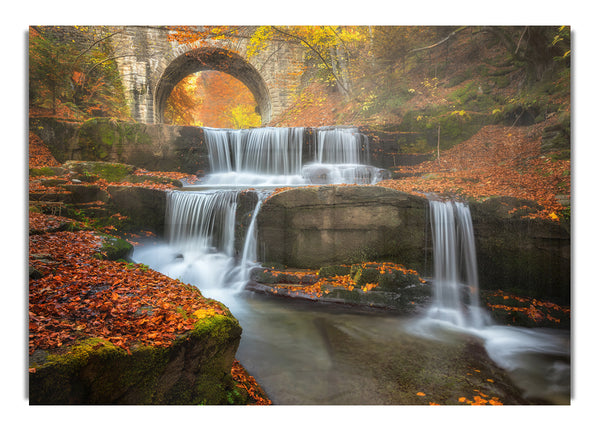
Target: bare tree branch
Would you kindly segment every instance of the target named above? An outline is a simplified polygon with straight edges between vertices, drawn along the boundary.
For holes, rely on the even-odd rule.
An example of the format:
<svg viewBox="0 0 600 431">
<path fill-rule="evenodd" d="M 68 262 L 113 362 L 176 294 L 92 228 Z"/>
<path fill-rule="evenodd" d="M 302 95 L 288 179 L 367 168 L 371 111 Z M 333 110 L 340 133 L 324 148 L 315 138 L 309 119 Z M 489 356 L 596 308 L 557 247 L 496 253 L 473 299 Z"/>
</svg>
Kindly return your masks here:
<svg viewBox="0 0 600 431">
<path fill-rule="evenodd" d="M 432 45 L 424 47 L 413 49 L 408 52 L 412 53 L 424 50 L 426 50 L 434 48 L 448 41 L 448 40 L 459 32 L 468 27 L 464 26 L 457 29 L 452 32 L 445 38 Z"/>
</svg>

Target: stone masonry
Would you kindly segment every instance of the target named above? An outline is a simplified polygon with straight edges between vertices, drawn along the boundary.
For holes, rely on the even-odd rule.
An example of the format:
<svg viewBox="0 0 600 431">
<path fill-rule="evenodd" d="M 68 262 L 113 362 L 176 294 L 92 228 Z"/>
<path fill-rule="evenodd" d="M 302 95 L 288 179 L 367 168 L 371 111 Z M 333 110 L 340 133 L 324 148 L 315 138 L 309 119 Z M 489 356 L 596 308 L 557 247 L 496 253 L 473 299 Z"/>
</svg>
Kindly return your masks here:
<svg viewBox="0 0 600 431">
<path fill-rule="evenodd" d="M 300 46 L 280 41 L 270 41 L 258 52 L 253 55 L 248 55 L 248 45 L 249 37 L 239 37 L 182 44 L 168 41 L 169 28 L 161 26 L 123 26 L 111 28 L 116 34 L 111 39 L 132 117 L 139 122 L 151 124 L 164 122 L 163 115 L 167 98 L 174 86 L 187 75 L 204 70 L 216 70 L 230 74 L 245 84 L 254 95 L 264 125 L 291 105 L 294 90 L 299 87 L 303 61 L 302 50 Z M 251 34 L 252 29 L 248 28 L 246 33 Z"/>
</svg>

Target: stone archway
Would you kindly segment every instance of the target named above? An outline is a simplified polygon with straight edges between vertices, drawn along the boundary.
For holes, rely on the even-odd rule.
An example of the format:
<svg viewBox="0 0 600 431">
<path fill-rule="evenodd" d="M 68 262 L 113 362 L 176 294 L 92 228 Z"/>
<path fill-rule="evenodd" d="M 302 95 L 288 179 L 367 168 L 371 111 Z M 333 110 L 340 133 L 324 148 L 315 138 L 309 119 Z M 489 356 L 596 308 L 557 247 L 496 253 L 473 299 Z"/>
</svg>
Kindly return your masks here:
<svg viewBox="0 0 600 431">
<path fill-rule="evenodd" d="M 242 57 L 230 51 L 221 48 L 205 47 L 191 50 L 175 58 L 167 67 L 158 81 L 154 95 L 155 114 L 159 123 L 164 122 L 164 115 L 167 100 L 175 85 L 185 77 L 196 72 L 211 70 L 227 73 L 242 82 L 252 93 L 258 106 L 258 112 L 261 117 L 262 123 L 266 124 L 270 121 L 272 113 L 272 105 L 267 86 L 257 70 Z"/>
</svg>

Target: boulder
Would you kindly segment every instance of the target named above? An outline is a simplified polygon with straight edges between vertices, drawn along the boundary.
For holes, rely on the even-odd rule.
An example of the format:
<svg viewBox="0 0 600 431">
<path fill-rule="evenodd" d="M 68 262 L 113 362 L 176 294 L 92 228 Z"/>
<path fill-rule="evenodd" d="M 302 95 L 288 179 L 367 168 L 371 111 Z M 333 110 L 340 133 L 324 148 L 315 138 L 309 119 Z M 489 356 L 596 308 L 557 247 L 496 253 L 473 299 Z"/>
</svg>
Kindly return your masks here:
<svg viewBox="0 0 600 431">
<path fill-rule="evenodd" d="M 36 351 L 30 358 L 30 365 L 29 384 L 29 400 L 32 405 L 97 404 L 227 404 L 236 390 L 230 372 L 241 335 L 241 327 L 232 315 L 216 315 L 199 321 L 193 329 L 177 340 L 170 347 L 136 346 L 128 352 L 101 338 L 86 339 L 60 352 L 48 352 Z"/>
<path fill-rule="evenodd" d="M 352 263 L 378 259 L 399 262 L 409 267 L 419 270 L 423 262 L 423 250 L 426 245 L 425 230 L 427 203 L 425 199 L 387 188 L 375 186 L 322 186 L 290 189 L 277 194 L 265 201 L 257 218 L 259 253 L 264 261 L 275 262 L 292 267 L 316 269 L 325 266 Z"/>
<path fill-rule="evenodd" d="M 108 186 L 107 190 L 110 196 L 109 204 L 113 211 L 128 217 L 126 228 L 131 231 L 148 230 L 161 233 L 164 231 L 166 203 L 166 192 L 163 190 L 132 186 Z"/>
</svg>

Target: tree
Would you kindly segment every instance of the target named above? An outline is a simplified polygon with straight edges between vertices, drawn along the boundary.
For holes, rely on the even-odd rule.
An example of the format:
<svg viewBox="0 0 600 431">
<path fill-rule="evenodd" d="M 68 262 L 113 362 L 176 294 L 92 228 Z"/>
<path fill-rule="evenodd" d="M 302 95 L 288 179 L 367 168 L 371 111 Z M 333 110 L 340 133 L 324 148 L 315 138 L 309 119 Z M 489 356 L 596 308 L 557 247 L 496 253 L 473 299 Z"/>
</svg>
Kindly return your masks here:
<svg viewBox="0 0 600 431">
<path fill-rule="evenodd" d="M 215 71 L 205 71 L 190 75 L 177 84 L 167 100 L 167 105 L 165 115 L 168 122 L 174 124 L 230 128 L 245 128 L 261 126 L 261 118 L 256 112 L 256 103 L 253 96 L 245 85 L 230 75 Z"/>
<path fill-rule="evenodd" d="M 504 46 L 511 61 L 516 65 L 523 67 L 528 81 L 533 82 L 541 80 L 545 73 L 553 70 L 557 59 L 569 62 L 570 54 L 570 28 L 566 26 L 559 27 L 541 26 L 509 27 L 483 27 L 482 30 L 491 34 Z"/>
<path fill-rule="evenodd" d="M 31 26 L 29 34 L 29 75 L 30 109 L 49 109 L 52 115 L 58 114 L 81 119 L 91 116 L 111 116 L 122 118 L 128 114 L 118 72 L 108 40 L 115 34 L 104 27 L 49 27 Z"/>
<path fill-rule="evenodd" d="M 191 27 L 187 26 L 170 27 L 171 32 L 169 39 L 181 43 L 190 43 L 229 38 L 241 38 L 248 39 L 248 56 L 254 55 L 265 47 L 266 43 L 273 41 L 284 42 L 305 47 L 305 61 L 313 66 L 315 71 L 309 79 L 315 79 L 335 86 L 343 94 L 350 96 L 352 92 L 352 88 L 350 74 L 351 62 L 358 57 L 361 42 L 365 42 L 368 31 L 367 27 L 347 26 L 259 26 L 255 27 L 217 26 Z"/>
</svg>

